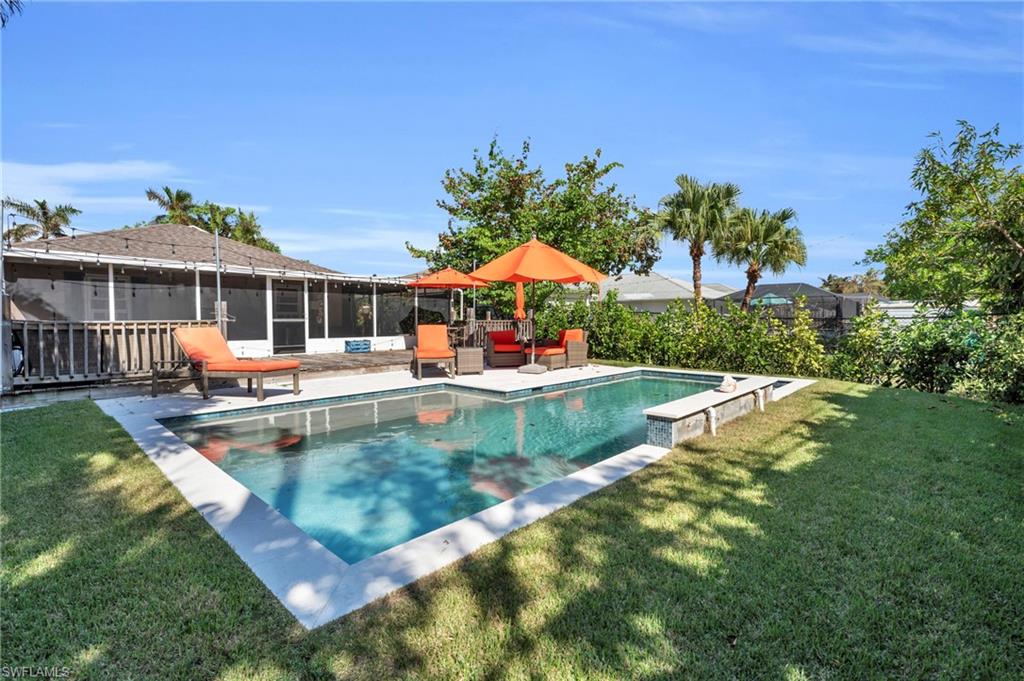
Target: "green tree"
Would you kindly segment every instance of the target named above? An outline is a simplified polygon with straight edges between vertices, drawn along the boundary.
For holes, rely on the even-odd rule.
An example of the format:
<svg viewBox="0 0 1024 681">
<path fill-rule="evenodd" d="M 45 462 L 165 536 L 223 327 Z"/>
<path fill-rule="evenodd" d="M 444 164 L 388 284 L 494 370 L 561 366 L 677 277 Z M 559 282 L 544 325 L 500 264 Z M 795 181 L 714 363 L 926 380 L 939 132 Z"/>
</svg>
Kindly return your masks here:
<svg viewBox="0 0 1024 681">
<path fill-rule="evenodd" d="M 658 215 L 658 225 L 678 241 L 687 241 L 692 262 L 694 298 L 698 305 L 702 300 L 702 282 L 701 263 L 708 246 L 724 236 L 741 190 L 736 184 L 700 183 L 696 178 L 683 174 L 676 177 L 677 191 L 663 198 L 660 203 L 661 209 Z"/>
<path fill-rule="evenodd" d="M 800 230 L 789 224 L 797 218 L 794 209 L 786 208 L 773 212 L 743 208 L 734 214 L 725 233 L 714 246 L 716 257 L 735 265 L 746 266 L 747 283 L 741 307 L 744 311 L 748 310 L 757 283 L 766 270 L 780 275 L 792 264 L 803 266 L 806 262 L 807 252 Z"/>
<path fill-rule="evenodd" d="M 1024 176 L 1013 162 L 1021 153 L 1021 145 L 1000 142 L 998 125 L 981 135 L 967 121 L 959 121 L 956 138 L 947 145 L 940 133 L 932 133 L 933 144 L 919 152 L 910 182 L 922 197 L 908 206 L 905 221 L 887 235 L 883 244 L 867 252 L 866 262 L 885 263 L 885 280 L 892 295 L 939 304 L 959 310 L 967 300 L 979 299 L 985 307 L 998 313 L 1024 309 Z"/>
<path fill-rule="evenodd" d="M 163 213 L 154 217 L 152 223 L 169 223 L 187 225 L 197 225 L 195 211 L 196 206 L 191 193 L 180 189 L 172 189 L 168 186 L 164 186 L 160 192 L 149 187 L 146 191 L 146 198 L 156 203 L 161 209 Z"/>
<path fill-rule="evenodd" d="M 218 234 L 223 237 L 231 238 L 233 233 L 236 209 L 223 206 L 207 201 L 195 207 L 191 213 L 198 220 L 196 224 L 212 234 Z"/>
<path fill-rule="evenodd" d="M 220 205 L 210 201 L 197 203 L 190 192 L 165 186 L 159 191 L 148 189 L 146 193 L 147 198 L 157 203 L 164 212 L 153 219 L 152 223 L 170 223 L 197 226 L 209 232 L 247 244 L 275 252 L 280 252 L 280 248 L 262 233 L 262 228 L 254 212 Z"/>
<path fill-rule="evenodd" d="M 25 222 L 17 222 L 4 232 L 4 239 L 10 242 L 15 242 L 38 238 L 47 239 L 66 235 L 64 229 L 70 226 L 72 217 L 81 214 L 81 211 L 68 204 L 57 205 L 51 208 L 45 200 L 35 200 L 27 202 L 7 197 L 3 202 L 4 213 L 13 211 L 17 217 L 24 218 Z"/>
<path fill-rule="evenodd" d="M 610 173 L 621 165 L 617 163 L 603 163 L 599 149 L 594 155 L 564 166 L 565 176 L 549 182 L 540 168 L 529 164 L 529 143 L 523 143 L 520 155 L 507 156 L 494 139 L 485 153 L 474 150 L 472 167 L 447 170 L 441 183 L 447 196 L 436 203 L 450 215 L 448 229 L 439 234 L 436 248 L 420 248 L 406 243 L 412 256 L 425 259 L 431 271 L 449 266 L 465 272 L 484 264 L 534 237 L 611 276 L 628 270 L 647 273 L 660 256 L 659 232 L 652 213 L 638 206 L 634 197 L 621 194 L 615 184 L 607 181 Z M 513 288 L 500 285 L 477 291 L 478 299 L 510 309 Z M 537 301 L 545 300 L 555 286 L 537 284 Z"/>
<path fill-rule="evenodd" d="M 885 295 L 886 287 L 882 272 L 874 268 L 868 268 L 865 273 L 845 276 L 830 274 L 821 279 L 822 288 L 839 294 L 854 293 L 865 293 L 877 296 Z"/>
<path fill-rule="evenodd" d="M 241 208 L 237 208 L 230 236 L 233 240 L 252 245 L 271 251 L 281 253 L 278 245 L 271 241 L 262 234 L 262 230 L 254 211 L 245 212 Z"/>
</svg>

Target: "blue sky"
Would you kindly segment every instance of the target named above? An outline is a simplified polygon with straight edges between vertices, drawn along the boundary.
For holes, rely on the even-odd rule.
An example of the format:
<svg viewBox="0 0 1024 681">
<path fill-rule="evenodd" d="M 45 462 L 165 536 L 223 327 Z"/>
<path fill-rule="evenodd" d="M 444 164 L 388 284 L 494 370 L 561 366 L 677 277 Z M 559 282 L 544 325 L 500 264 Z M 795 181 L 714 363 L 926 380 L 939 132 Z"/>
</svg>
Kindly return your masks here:
<svg viewBox="0 0 1024 681">
<path fill-rule="evenodd" d="M 1020 4 L 881 3 L 773 4 L 363 4 L 28 3 L 2 34 L 2 125 L 3 195 L 72 203 L 84 211 L 77 224 L 90 230 L 117 227 L 153 216 L 144 188 L 171 183 L 206 199 L 257 210 L 268 234 L 289 254 L 352 273 L 404 274 L 421 268 L 402 244 L 431 245 L 447 219 L 435 205 L 444 169 L 469 163 L 473 147 L 484 147 L 495 133 L 509 151 L 530 137 L 534 159 L 551 175 L 595 148 L 626 166 L 613 175 L 621 189 L 653 207 L 680 173 L 741 184 L 744 204 L 760 208 L 794 207 L 809 248 L 809 264 L 782 277 L 815 283 L 824 274 L 859 271 L 854 263 L 894 225 L 913 196 L 906 176 L 929 131 L 951 132 L 960 117 L 984 129 L 1000 122 L 1005 140 L 1020 141 L 1024 124 L 1024 21 Z M 667 241 L 657 271 L 688 278 L 689 265 L 684 246 Z M 708 261 L 704 279 L 740 285 L 742 272 Z"/>
</svg>

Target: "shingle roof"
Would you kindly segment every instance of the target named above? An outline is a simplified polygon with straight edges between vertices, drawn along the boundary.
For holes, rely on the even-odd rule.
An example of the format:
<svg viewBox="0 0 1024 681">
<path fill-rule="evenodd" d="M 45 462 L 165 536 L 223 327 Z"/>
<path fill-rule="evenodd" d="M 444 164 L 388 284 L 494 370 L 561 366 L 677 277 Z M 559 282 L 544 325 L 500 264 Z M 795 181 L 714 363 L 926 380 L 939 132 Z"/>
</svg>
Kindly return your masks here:
<svg viewBox="0 0 1024 681">
<path fill-rule="evenodd" d="M 142 227 L 121 229 L 41 240 L 18 242 L 12 247 L 40 250 L 50 249 L 54 251 L 79 252 L 95 255 L 210 264 L 214 263 L 214 236 L 199 227 L 175 224 L 154 224 Z M 222 237 L 220 241 L 221 262 L 227 265 L 326 273 L 338 273 L 331 269 Z"/>
<path fill-rule="evenodd" d="M 610 290 L 615 290 L 620 301 L 693 299 L 693 286 L 688 282 L 663 275 L 653 271 L 646 275 L 625 274 L 620 277 L 610 277 L 601 283 L 600 288 L 602 298 Z M 736 290 L 720 284 L 706 283 L 702 285 L 704 297 L 715 298 Z"/>
</svg>

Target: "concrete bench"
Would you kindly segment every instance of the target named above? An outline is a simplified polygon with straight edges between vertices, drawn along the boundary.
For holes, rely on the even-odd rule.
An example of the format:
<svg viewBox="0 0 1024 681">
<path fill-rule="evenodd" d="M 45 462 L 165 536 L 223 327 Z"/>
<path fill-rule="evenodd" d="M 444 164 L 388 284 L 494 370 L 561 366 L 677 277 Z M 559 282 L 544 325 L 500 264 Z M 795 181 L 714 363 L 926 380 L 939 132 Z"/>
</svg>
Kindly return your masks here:
<svg viewBox="0 0 1024 681">
<path fill-rule="evenodd" d="M 711 390 L 646 409 L 643 414 L 647 417 L 648 444 L 669 448 L 686 440 L 708 433 L 715 437 L 719 425 L 744 415 L 756 409 L 764 411 L 766 403 L 771 399 L 772 386 L 780 379 L 769 377 L 752 377 L 738 381 L 735 391 L 727 393 Z"/>
</svg>

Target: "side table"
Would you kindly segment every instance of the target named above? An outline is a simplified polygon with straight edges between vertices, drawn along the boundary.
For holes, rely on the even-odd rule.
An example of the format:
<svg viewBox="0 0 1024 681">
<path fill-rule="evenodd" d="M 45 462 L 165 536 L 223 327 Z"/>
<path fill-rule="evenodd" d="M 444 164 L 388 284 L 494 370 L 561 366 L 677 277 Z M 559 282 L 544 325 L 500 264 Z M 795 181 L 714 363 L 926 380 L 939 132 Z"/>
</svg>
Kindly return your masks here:
<svg viewBox="0 0 1024 681">
<path fill-rule="evenodd" d="M 475 373 L 482 374 L 484 370 L 483 348 L 479 347 L 456 347 L 456 369 L 457 375 L 461 375 Z"/>
</svg>

